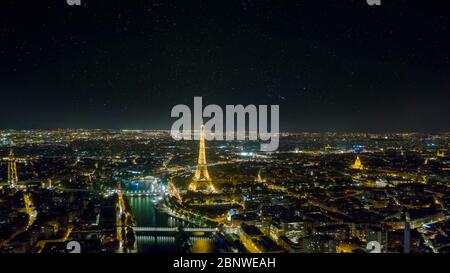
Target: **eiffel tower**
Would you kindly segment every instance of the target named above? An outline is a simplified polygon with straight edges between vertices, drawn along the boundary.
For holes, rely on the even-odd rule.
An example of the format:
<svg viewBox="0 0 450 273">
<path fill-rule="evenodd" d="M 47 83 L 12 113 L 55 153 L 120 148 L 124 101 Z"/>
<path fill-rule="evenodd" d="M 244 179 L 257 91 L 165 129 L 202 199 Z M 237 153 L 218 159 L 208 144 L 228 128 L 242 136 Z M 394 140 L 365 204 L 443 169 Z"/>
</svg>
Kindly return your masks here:
<svg viewBox="0 0 450 273">
<path fill-rule="evenodd" d="M 7 158 L 8 166 L 8 183 L 9 183 L 11 188 L 13 188 L 17 185 L 18 181 L 17 169 L 16 164 L 16 159 L 14 155 L 13 151 L 11 148 L 9 157 Z"/>
<path fill-rule="evenodd" d="M 205 152 L 205 138 L 204 125 L 202 125 L 201 128 L 200 142 L 199 147 L 199 151 L 198 166 L 192 181 L 189 186 L 189 190 L 196 192 L 215 193 L 216 189 L 212 183 L 212 180 L 207 169 L 206 157 Z"/>
</svg>

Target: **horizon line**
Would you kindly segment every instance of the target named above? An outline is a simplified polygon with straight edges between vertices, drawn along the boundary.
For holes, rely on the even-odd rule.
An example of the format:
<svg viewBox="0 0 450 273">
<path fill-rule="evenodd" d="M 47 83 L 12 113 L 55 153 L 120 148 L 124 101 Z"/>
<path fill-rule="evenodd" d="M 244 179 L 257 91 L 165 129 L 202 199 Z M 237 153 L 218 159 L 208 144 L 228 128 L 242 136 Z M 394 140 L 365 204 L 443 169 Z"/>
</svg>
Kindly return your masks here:
<svg viewBox="0 0 450 273">
<path fill-rule="evenodd" d="M 290 131 L 286 130 L 280 131 L 279 130 L 279 134 L 286 133 L 302 133 L 319 134 L 336 133 L 343 134 L 347 133 L 360 134 L 450 134 L 450 131 L 430 130 L 416 130 L 418 131 L 410 130 L 401 130 L 395 131 L 393 130 L 381 132 L 379 131 L 369 131 L 355 130 L 356 131 L 336 130 L 335 131 L 327 130 L 320 131 L 294 130 Z M 10 128 L 8 129 L 0 128 L 0 132 L 7 131 L 71 131 L 69 130 L 76 131 L 147 131 L 170 132 L 172 129 L 141 129 L 119 128 L 77 128 L 30 128 L 24 129 Z M 200 131 L 200 129 L 196 130 L 181 130 L 187 132 L 192 131 L 190 132 Z M 239 133 L 243 131 L 233 131 L 233 133 Z M 244 131 L 245 133 L 249 133 L 254 131 Z M 224 134 L 228 131 L 224 130 Z"/>
</svg>

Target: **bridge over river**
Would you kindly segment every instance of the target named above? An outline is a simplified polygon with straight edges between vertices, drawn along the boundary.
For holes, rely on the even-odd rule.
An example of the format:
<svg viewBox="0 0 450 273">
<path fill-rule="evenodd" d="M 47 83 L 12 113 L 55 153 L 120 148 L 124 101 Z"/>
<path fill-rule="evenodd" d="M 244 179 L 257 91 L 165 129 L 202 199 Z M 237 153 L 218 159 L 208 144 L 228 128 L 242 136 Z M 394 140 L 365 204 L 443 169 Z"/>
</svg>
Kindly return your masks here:
<svg viewBox="0 0 450 273">
<path fill-rule="evenodd" d="M 206 227 L 196 227 L 191 224 L 179 220 L 157 210 L 152 197 L 142 197 L 131 197 L 130 202 L 136 221 L 136 223 L 133 229 L 136 235 L 138 252 L 143 253 L 169 253 L 178 252 L 179 248 L 176 241 L 176 237 L 180 226 L 189 236 L 189 240 L 192 246 L 191 251 L 195 253 L 205 253 L 214 252 L 217 247 L 217 240 L 215 234 L 219 229 Z"/>
<path fill-rule="evenodd" d="M 166 232 L 175 233 L 179 232 L 179 228 L 177 227 L 133 227 L 134 232 Z M 196 233 L 194 232 L 212 233 L 217 232 L 220 230 L 217 228 L 195 228 L 187 227 L 182 229 L 185 232 L 189 232 Z"/>
</svg>

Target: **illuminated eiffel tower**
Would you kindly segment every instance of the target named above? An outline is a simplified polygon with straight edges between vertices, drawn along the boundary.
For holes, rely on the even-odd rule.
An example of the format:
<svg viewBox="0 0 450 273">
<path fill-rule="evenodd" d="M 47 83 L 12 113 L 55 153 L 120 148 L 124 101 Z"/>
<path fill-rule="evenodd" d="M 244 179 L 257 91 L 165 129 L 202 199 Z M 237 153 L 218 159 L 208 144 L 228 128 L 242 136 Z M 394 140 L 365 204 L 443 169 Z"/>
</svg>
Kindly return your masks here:
<svg viewBox="0 0 450 273">
<path fill-rule="evenodd" d="M 8 182 L 11 188 L 15 188 L 18 182 L 18 177 L 16 163 L 16 159 L 13 153 L 13 151 L 11 148 L 9 157 L 6 159 L 8 163 Z"/>
<path fill-rule="evenodd" d="M 189 190 L 193 191 L 209 193 L 215 193 L 216 189 L 212 183 L 212 180 L 207 169 L 206 157 L 205 152 L 205 138 L 204 125 L 202 125 L 201 128 L 200 142 L 199 147 L 199 151 L 198 166 L 192 181 L 189 186 Z"/>
</svg>

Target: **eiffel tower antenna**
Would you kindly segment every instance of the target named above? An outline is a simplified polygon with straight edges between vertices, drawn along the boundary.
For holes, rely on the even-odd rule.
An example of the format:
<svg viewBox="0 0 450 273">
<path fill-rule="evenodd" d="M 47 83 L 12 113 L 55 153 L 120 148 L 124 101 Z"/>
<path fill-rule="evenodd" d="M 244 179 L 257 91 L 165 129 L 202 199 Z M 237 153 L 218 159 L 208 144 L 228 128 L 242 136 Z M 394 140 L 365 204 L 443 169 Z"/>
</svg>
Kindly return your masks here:
<svg viewBox="0 0 450 273">
<path fill-rule="evenodd" d="M 205 148 L 205 138 L 204 125 L 202 125 L 201 128 L 200 142 L 199 147 L 199 151 L 198 166 L 192 181 L 189 186 L 189 190 L 194 191 L 201 191 L 209 193 L 215 193 L 216 189 L 212 183 L 212 180 L 207 169 L 206 157 Z"/>
</svg>

